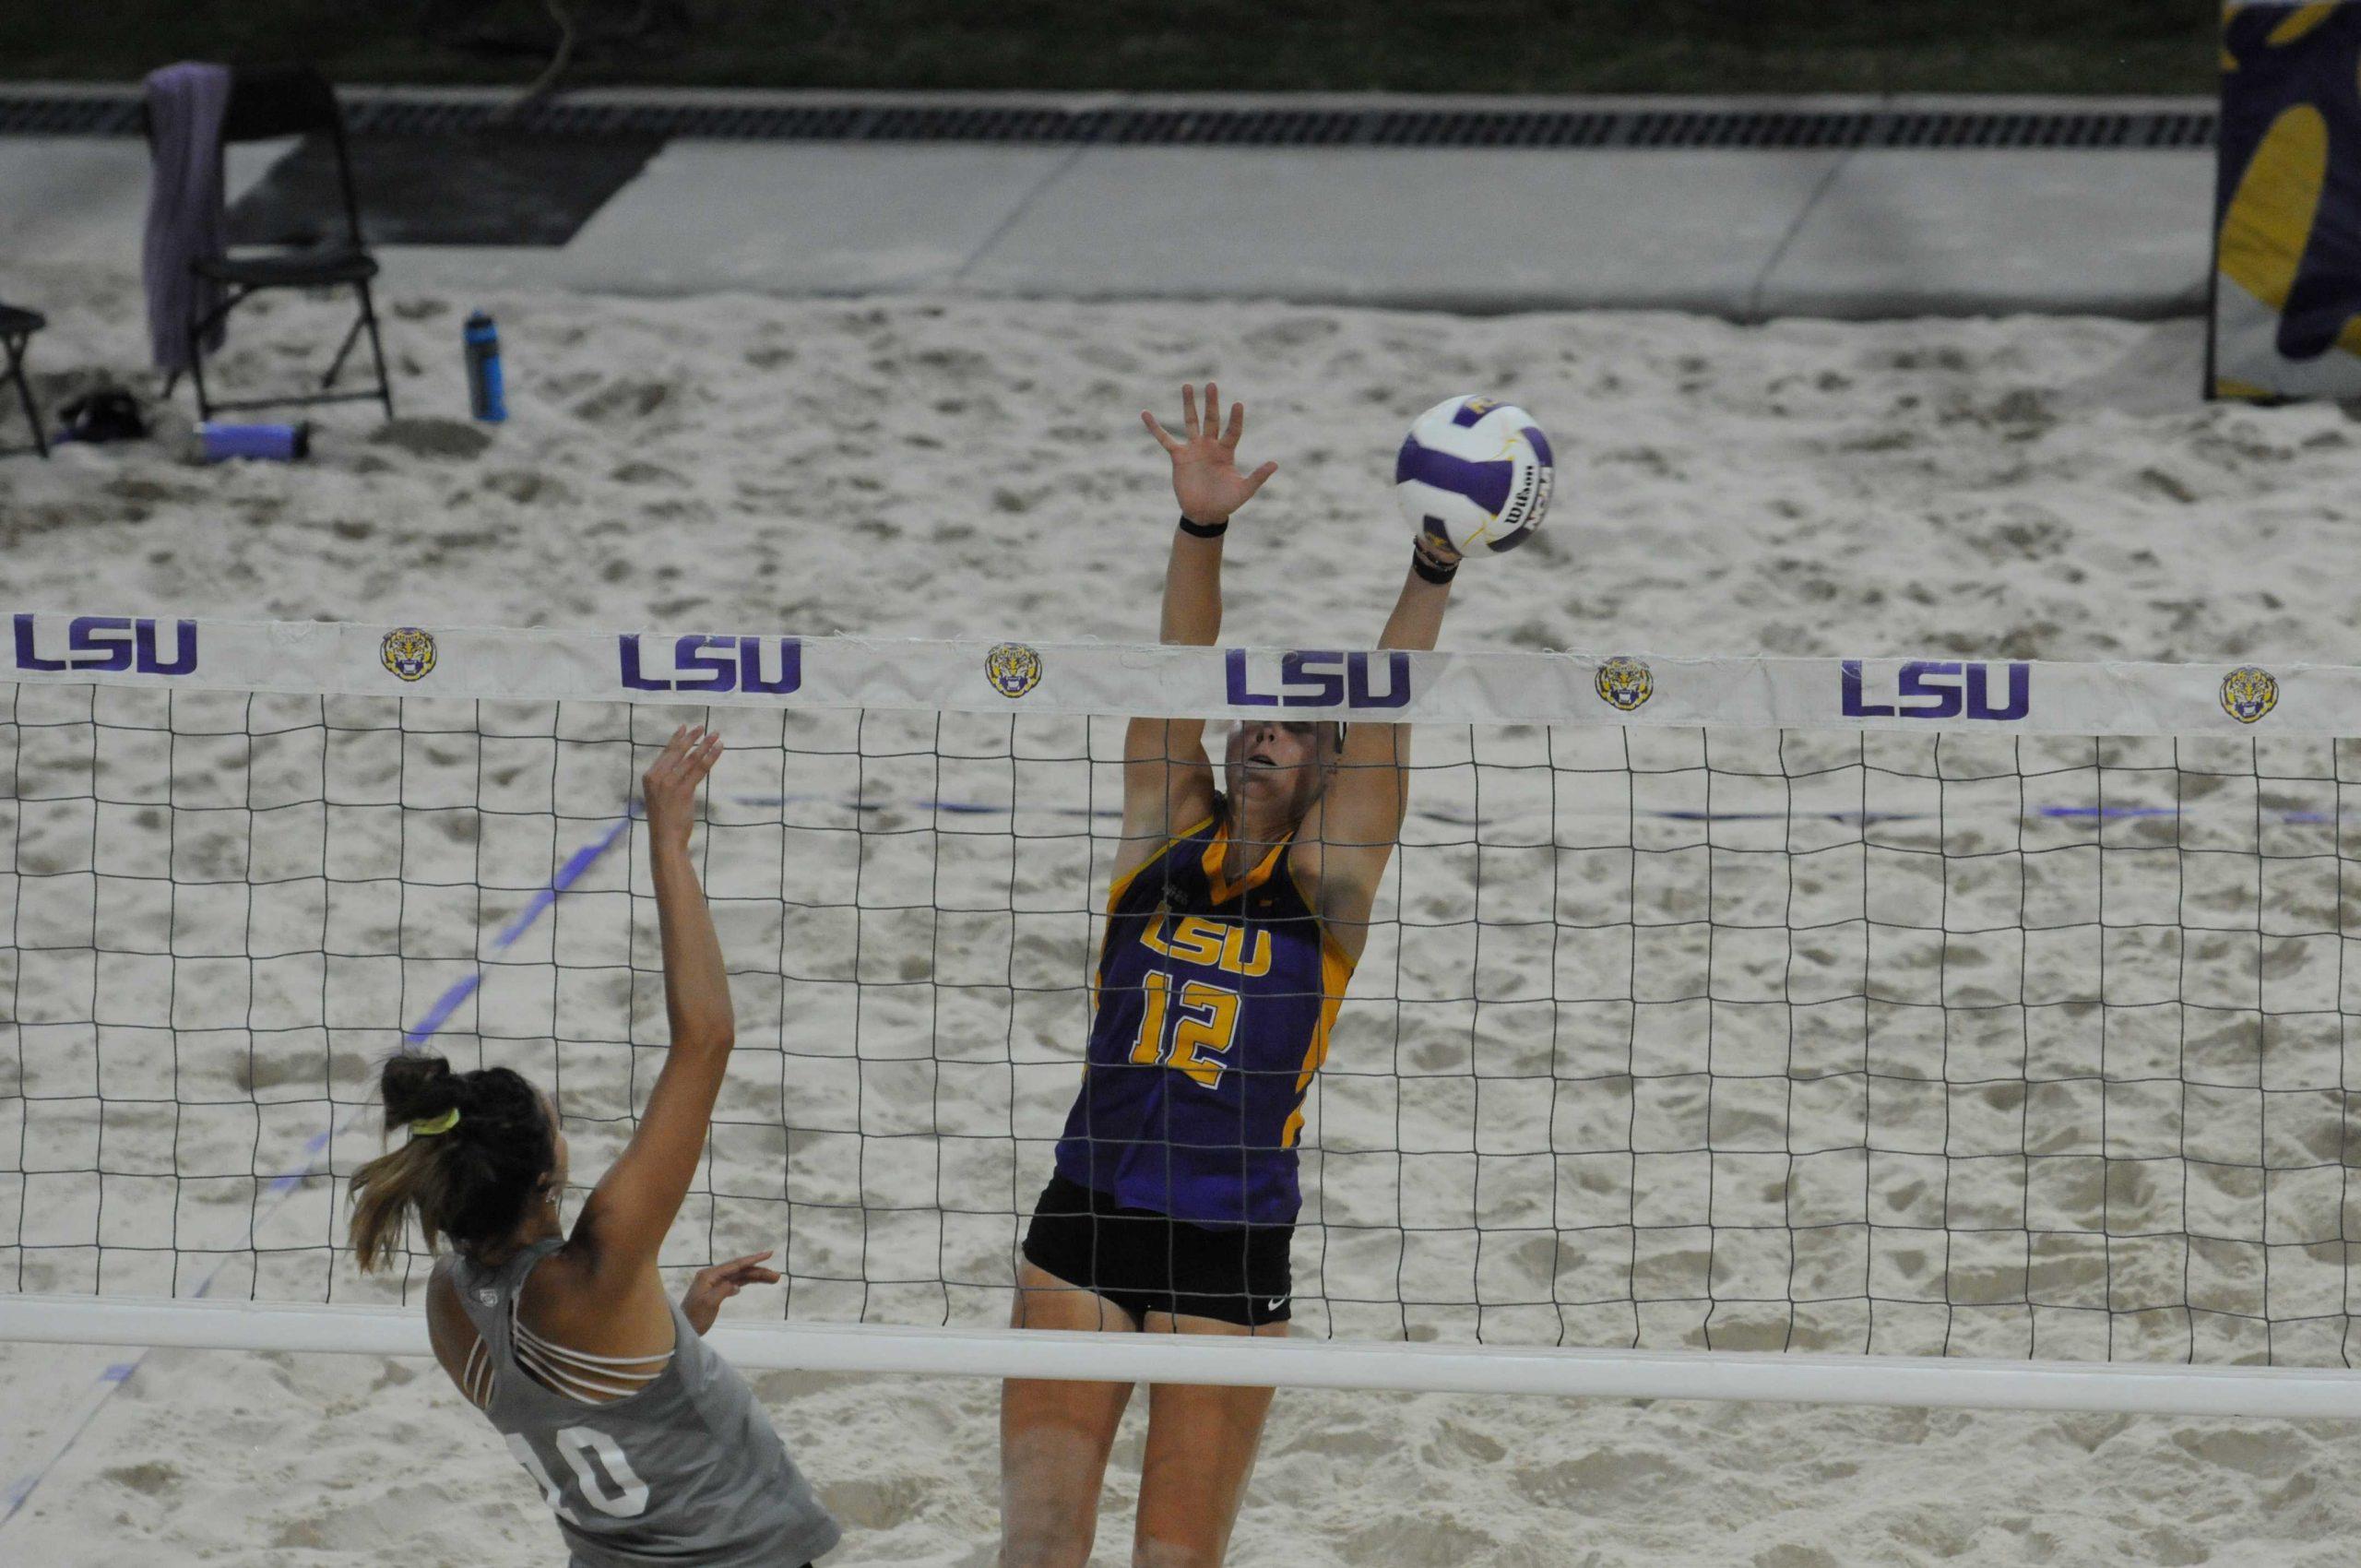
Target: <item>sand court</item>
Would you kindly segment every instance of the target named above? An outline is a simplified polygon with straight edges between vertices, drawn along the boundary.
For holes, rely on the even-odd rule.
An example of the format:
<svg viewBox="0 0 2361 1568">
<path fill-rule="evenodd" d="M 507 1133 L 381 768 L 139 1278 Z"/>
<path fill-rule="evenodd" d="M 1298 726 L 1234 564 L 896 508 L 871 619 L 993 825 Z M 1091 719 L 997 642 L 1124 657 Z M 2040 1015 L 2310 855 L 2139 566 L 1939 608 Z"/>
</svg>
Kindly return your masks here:
<svg viewBox="0 0 2361 1568">
<path fill-rule="evenodd" d="M 1445 391 L 1486 386 L 1536 410 L 1558 443 L 1560 507 L 1531 547 L 1462 574 L 1447 646 L 1609 651 L 2361 662 L 2343 505 L 2361 459 L 2339 410 L 2200 407 L 2155 389 L 2195 368 L 2197 328 L 2082 318 L 1742 326 L 1673 315 L 1565 314 L 1487 320 L 1272 303 L 1111 305 L 398 292 L 387 300 L 400 422 L 331 418 L 309 465 L 187 469 L 160 442 L 0 466 L 0 530 L 18 605 L 228 617 L 1126 641 L 1149 636 L 1169 502 L 1135 412 L 1210 373 L 1252 410 L 1247 445 L 1283 466 L 1232 536 L 1228 635 L 1240 643 L 1365 643 L 1402 567 L 1386 474 L 1404 421 Z M 1783 1106 L 1704 1092 L 1792 1051 L 1837 1062 L 1850 1038 L 1816 1012 L 1665 1004 L 1608 1021 L 1701 965 L 1750 996 L 1790 965 L 1747 933 L 1774 904 L 1838 927 L 1867 901 L 1897 923 L 1949 900 L 1955 928 L 2081 909 L 2099 849 L 2159 842 L 2153 823 L 2023 822 L 2023 799 L 1979 792 L 1973 759 L 1883 747 L 1870 785 L 1824 740 L 1780 761 L 1808 778 L 1786 882 L 1753 875 L 1763 825 L 1683 823 L 1704 784 L 1669 733 L 1645 772 L 1572 747 L 1533 774 L 1539 735 L 1435 730 L 1390 902 L 1338 1027 L 1298 1276 L 1338 1334 L 1416 1330 L 1446 1337 L 1608 1334 L 1611 1314 L 1534 1304 L 1625 1288 L 1603 1250 L 1569 1258 L 1552 1230 L 1630 1221 L 1632 1138 L 1660 1144 L 1653 1191 L 1761 1199 L 1749 1158 L 1823 1144 L 1869 1112 L 1833 1075 Z M 125 707 L 107 742 L 148 747 L 195 832 L 31 798 L 68 793 L 86 733 L 20 695 L 17 862 L 23 1009 L 108 998 L 106 1114 L 59 1113 L 26 1016 L 22 1113 L 25 1224 L 80 1225 L 65 1168 L 125 1162 L 107 1221 L 130 1269 L 157 1235 L 235 1241 L 260 1170 L 301 1148 L 353 1086 L 514 905 L 621 807 L 630 775 L 622 712 L 504 710 L 471 731 L 409 735 L 272 698 L 163 750 Z M 689 1247 L 761 1245 L 795 1204 L 798 1285 L 732 1311 L 982 1324 L 997 1315 L 1014 1200 L 1038 1183 L 1071 1080 L 1106 800 L 1104 725 L 977 726 L 730 715 L 742 774 L 717 779 L 714 890 L 751 1037 Z M 2335 1483 L 2357 1440 L 2324 1424 L 1282 1394 L 1233 1553 L 1237 1562 L 1837 1564 L 1853 1539 L 1880 1562 L 2140 1560 L 2327 1565 L 2361 1522 Z M 548 1525 L 529 1488 L 427 1367 L 376 1360 L 169 1353 L 148 1359 L 9 1527 L 29 1561 L 88 1562 L 94 1519 L 108 1549 L 295 1563 L 548 1560 Z M 841 1562 L 983 1564 L 996 1516 L 990 1385 L 763 1374 L 755 1385 L 849 1534 Z M 583 1172 L 619 1137 L 654 1000 L 626 968 L 647 941 L 622 858 L 602 863 L 485 988 L 478 1017 L 524 1067 L 561 1072 Z M 1935 1081 L 1884 1103 L 1880 1139 L 1919 1159 L 1877 1172 L 1820 1159 L 1802 1193 L 1999 1213 L 2011 1184 L 1978 1181 L 2014 1109 Z M 2300 870 L 2334 845 L 2333 794 L 2294 767 L 2195 801 L 2182 829 L 2288 855 L 2269 907 L 2335 916 L 2337 894 Z M 2011 953 L 1972 931 L 1884 966 L 1940 1001 L 2070 988 L 2095 956 L 2063 941 Z M 0 1441 L 0 1469 L 31 1464 L 112 1355 L 0 1350 L 20 1427 Z M 54 283 L 50 362 L 136 362 L 122 282 Z M 457 321 L 479 303 L 500 315 L 516 415 L 488 442 L 458 422 Z M 2252 932 L 2265 905 L 2232 880 L 2165 889 L 2130 857 L 2106 897 Z M 1926 878 L 1927 826 L 1842 820 L 1863 804 L 1906 817 L 1940 786 L 1944 848 L 1969 857 L 2024 830 L 2040 854 Z M 2039 1190 L 2056 1216 L 2149 1202 L 2161 1222 L 2237 1194 L 2093 1186 L 2079 1176 Z M 2059 749 L 2031 774 L 2062 801 L 2103 772 L 2131 793 L 2154 756 Z M 2228 1064 L 2240 1046 L 2157 1013 L 2099 1043 Z M 252 1285 L 307 1300 L 369 1293 L 309 1253 Z M 136 1184 L 170 1119 L 194 1171 L 169 1206 Z M 2118 956 L 2203 990 L 2242 960 L 2220 951 Z M 2018 1071 L 1998 1030 L 1936 1043 L 1970 1080 Z M 126 953 L 104 975 L 44 944 L 96 920 Z M 1641 1072 L 1548 1013 L 1551 998 L 1639 1039 Z M 1646 967 L 1578 934 L 1639 918 L 1661 934 Z M 1667 1278 L 1706 1266 L 1703 1238 L 1673 1236 L 1642 1265 Z M 231 748 L 257 791 L 196 825 Z M 274 334 L 233 338 L 223 377 L 266 371 Z M 325 1182 L 278 1211 L 291 1230 L 330 1223 Z M 192 889 L 169 908 L 114 885 L 166 873 Z M 1136 1485 L 1136 1430 L 1118 1447 L 1109 1516 Z M 1712 1257 L 1731 1284 L 1780 1261 L 1738 1250 Z M 180 1092 L 142 1106 L 136 1088 L 172 1056 Z M 2278 1130 L 2298 1148 L 2334 1136 L 2334 1113 Z M 926 799 L 970 801 L 1014 815 L 942 819 Z M 1538 1108 L 1516 1086 L 1540 1076 L 1582 1087 Z M 2035 1042 L 2063 1063 L 2093 1042 L 2070 1028 Z M 1945 1260 L 1890 1258 L 1900 1295 Z M 1806 950 L 1841 992 L 1847 944 Z M 1699 1327 L 1670 1313 L 1640 1326 L 1676 1344 Z M 555 1006 L 580 1049 L 530 1035 Z M 1552 945 L 1516 933 L 1538 919 L 1578 933 Z M 2292 1088 L 2324 1044 L 2289 1041 Z M 1559 1170 L 1548 1148 L 1623 1150 Z"/>
</svg>

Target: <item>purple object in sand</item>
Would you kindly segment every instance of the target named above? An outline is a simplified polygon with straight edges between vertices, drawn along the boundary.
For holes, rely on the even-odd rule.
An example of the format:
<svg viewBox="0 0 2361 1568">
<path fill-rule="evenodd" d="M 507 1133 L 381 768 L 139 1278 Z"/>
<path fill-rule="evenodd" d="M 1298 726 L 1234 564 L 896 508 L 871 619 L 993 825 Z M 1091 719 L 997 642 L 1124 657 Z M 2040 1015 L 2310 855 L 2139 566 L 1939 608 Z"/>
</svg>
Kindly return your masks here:
<svg viewBox="0 0 2361 1568">
<path fill-rule="evenodd" d="M 309 422 L 245 424 L 206 422 L 196 427 L 205 460 L 214 462 L 241 458 L 273 460 L 292 460 L 308 457 L 310 428 Z"/>
</svg>

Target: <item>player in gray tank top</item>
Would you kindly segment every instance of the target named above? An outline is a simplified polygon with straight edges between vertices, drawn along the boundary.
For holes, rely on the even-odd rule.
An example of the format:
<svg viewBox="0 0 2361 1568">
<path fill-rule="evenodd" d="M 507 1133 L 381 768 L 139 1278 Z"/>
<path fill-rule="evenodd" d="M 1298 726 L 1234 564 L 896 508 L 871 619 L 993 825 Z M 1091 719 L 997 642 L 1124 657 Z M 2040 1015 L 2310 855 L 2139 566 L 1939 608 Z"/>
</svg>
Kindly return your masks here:
<svg viewBox="0 0 2361 1568">
<path fill-rule="evenodd" d="M 532 1268 L 564 1241 L 552 1236 L 493 1268 L 457 1258 L 448 1273 L 461 1307 L 485 1345 L 492 1372 L 486 1414 L 540 1486 L 581 1568 L 632 1568 L 652 1562 L 793 1568 L 836 1545 L 837 1527 L 818 1504 L 742 1376 L 705 1343 L 684 1312 L 674 1305 L 675 1351 L 662 1373 L 639 1392 L 600 1406 L 561 1396 L 521 1372 L 510 1336 L 517 1293 Z"/>
<path fill-rule="evenodd" d="M 456 1075 L 442 1058 L 406 1053 L 386 1063 L 381 1081 L 389 1131 L 407 1123 L 408 1142 L 354 1172 L 352 1237 L 364 1271 L 389 1263 L 414 1217 L 431 1250 L 447 1234 L 455 1253 L 437 1262 L 426 1293 L 430 1335 L 438 1359 L 464 1396 L 484 1411 L 554 1511 L 575 1568 L 799 1568 L 835 1547 L 840 1530 L 814 1497 L 743 1378 L 703 1340 L 723 1301 L 749 1283 L 777 1282 L 763 1253 L 701 1270 L 681 1302 L 671 1301 L 656 1269 L 658 1249 L 695 1173 L 734 1036 L 734 1021 L 714 924 L 686 850 L 697 788 L 719 756 L 718 736 L 683 726 L 645 777 L 647 830 L 663 952 L 671 1045 L 635 1134 L 566 1231 L 558 1215 L 568 1151 L 548 1097 L 504 1067 Z"/>
</svg>

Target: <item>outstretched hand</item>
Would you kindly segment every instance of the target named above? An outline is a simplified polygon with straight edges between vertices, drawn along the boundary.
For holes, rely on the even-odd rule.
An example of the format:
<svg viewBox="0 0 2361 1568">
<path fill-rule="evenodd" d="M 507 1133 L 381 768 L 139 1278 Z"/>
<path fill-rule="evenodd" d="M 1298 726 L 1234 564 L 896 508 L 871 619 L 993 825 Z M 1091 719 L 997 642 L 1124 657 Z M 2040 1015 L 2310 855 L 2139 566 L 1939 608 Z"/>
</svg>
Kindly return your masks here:
<svg viewBox="0 0 2361 1568">
<path fill-rule="evenodd" d="M 683 724 L 677 730 L 643 778 L 643 793 L 649 827 L 658 841 L 685 847 L 694 823 L 695 792 L 718 760 L 722 748 L 718 732 Z"/>
<path fill-rule="evenodd" d="M 1207 526 L 1227 521 L 1276 470 L 1276 463 L 1266 461 L 1248 475 L 1239 472 L 1235 454 L 1244 428 L 1245 414 L 1242 403 L 1231 405 L 1226 430 L 1216 386 L 1209 381 L 1204 386 L 1204 413 L 1201 422 L 1193 385 L 1182 387 L 1185 440 L 1174 438 L 1151 412 L 1144 410 L 1141 417 L 1147 429 L 1171 457 L 1174 492 L 1184 517 Z"/>
<path fill-rule="evenodd" d="M 682 1301 L 682 1310 L 700 1336 L 707 1332 L 717 1318 L 721 1302 L 735 1295 L 748 1283 L 777 1284 L 782 1276 L 776 1270 L 761 1266 L 774 1253 L 767 1251 L 737 1258 L 697 1271 Z"/>
</svg>

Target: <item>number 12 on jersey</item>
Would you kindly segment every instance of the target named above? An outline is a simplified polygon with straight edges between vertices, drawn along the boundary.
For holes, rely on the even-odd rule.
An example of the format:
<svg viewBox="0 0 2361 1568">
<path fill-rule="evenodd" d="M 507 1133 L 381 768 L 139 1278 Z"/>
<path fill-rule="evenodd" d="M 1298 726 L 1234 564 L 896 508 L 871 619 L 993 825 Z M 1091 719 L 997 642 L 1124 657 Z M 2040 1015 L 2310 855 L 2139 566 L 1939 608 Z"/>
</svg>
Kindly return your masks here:
<svg viewBox="0 0 2361 1568">
<path fill-rule="evenodd" d="M 1141 1030 L 1129 1059 L 1137 1065 L 1169 1065 L 1209 1089 L 1218 1087 L 1234 1039 L 1241 998 L 1238 992 L 1197 979 L 1177 983 L 1168 973 L 1150 970 L 1143 976 L 1144 1008 Z"/>
</svg>

